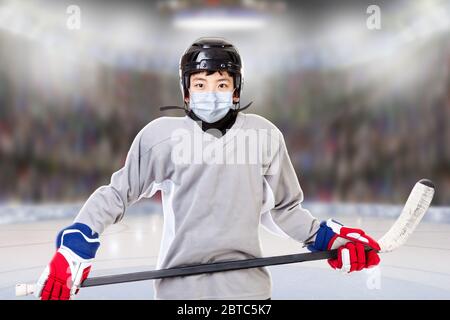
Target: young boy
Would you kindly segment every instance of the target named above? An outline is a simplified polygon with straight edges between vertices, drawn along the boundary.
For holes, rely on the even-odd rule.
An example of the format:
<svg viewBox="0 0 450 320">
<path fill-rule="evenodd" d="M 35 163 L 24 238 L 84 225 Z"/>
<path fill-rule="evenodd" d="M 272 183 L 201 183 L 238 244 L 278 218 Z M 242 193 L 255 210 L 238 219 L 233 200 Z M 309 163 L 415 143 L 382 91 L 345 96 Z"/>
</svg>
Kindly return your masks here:
<svg viewBox="0 0 450 320">
<path fill-rule="evenodd" d="M 262 217 L 281 233 L 307 245 L 310 250 L 340 249 L 338 259 L 328 261 L 333 268 L 349 272 L 373 266 L 380 262 L 376 251 L 365 252 L 366 246 L 379 250 L 378 244 L 361 230 L 347 228 L 331 220 L 320 222 L 301 206 L 303 194 L 288 155 L 282 134 L 272 123 L 260 116 L 242 113 L 239 102 L 243 83 L 241 58 L 235 47 L 226 40 L 219 38 L 200 38 L 187 49 L 180 61 L 180 78 L 186 113 L 185 117 L 161 117 L 151 122 L 140 131 L 132 144 L 123 168 L 113 174 L 109 185 L 98 188 L 89 198 L 75 219 L 74 224 L 62 230 L 57 237 L 57 251 L 38 282 L 37 296 L 43 299 L 69 299 L 78 292 L 81 283 L 88 275 L 99 244 L 99 236 L 106 227 L 121 220 L 127 207 L 144 197 L 150 197 L 159 189 L 162 193 L 164 225 L 158 268 L 171 268 L 185 265 L 252 258 L 262 256 L 258 230 Z M 271 280 L 267 268 L 249 269 L 155 280 L 155 295 L 157 299 L 267 299 L 271 297 Z M 260 143 L 264 160 L 251 161 L 255 144 L 232 143 L 236 141 L 247 141 L 254 131 L 265 143 Z M 232 157 L 245 150 L 244 162 Z M 207 156 L 198 153 L 215 150 Z M 191 152 L 193 156 L 178 156 L 184 154 Z"/>
</svg>

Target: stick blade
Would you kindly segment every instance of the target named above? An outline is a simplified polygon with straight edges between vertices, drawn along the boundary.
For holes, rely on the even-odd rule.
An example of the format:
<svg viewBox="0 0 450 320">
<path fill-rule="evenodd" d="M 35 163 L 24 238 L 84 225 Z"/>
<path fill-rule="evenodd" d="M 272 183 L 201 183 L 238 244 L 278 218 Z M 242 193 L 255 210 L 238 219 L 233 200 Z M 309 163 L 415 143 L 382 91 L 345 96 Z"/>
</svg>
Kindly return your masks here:
<svg viewBox="0 0 450 320">
<path fill-rule="evenodd" d="M 381 248 L 380 252 L 389 252 L 394 250 L 404 244 L 415 229 L 423 217 L 430 205 L 435 192 L 434 185 L 429 179 L 423 179 L 416 183 L 408 198 L 402 211 L 399 217 L 389 230 L 378 242 Z"/>
</svg>

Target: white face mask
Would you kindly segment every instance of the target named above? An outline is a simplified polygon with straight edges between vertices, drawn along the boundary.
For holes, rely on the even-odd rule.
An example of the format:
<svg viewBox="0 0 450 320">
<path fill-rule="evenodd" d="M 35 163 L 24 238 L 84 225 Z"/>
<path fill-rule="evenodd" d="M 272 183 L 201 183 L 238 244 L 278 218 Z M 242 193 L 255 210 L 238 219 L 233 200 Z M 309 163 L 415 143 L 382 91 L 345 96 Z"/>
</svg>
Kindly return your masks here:
<svg viewBox="0 0 450 320">
<path fill-rule="evenodd" d="M 190 98 L 189 107 L 198 117 L 204 121 L 209 123 L 213 123 L 223 118 L 233 106 L 233 92 L 190 92 Z"/>
</svg>

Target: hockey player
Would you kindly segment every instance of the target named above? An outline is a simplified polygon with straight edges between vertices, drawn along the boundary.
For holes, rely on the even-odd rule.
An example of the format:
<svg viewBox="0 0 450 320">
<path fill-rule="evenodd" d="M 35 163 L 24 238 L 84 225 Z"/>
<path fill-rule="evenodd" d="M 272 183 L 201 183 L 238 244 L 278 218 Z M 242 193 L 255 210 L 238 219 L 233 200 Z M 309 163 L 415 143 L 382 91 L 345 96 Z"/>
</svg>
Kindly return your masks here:
<svg viewBox="0 0 450 320">
<path fill-rule="evenodd" d="M 157 268 L 171 268 L 185 265 L 252 258 L 262 256 L 258 229 L 262 219 L 277 230 L 314 250 L 338 249 L 338 259 L 328 261 L 332 268 L 352 272 L 379 264 L 378 243 L 361 230 L 345 227 L 332 220 L 320 222 L 302 207 L 303 194 L 290 160 L 282 134 L 272 123 L 260 116 L 241 112 L 240 99 L 243 83 L 242 62 L 237 49 L 223 38 L 200 38 L 186 50 L 180 61 L 180 82 L 186 113 L 185 117 L 162 117 L 150 122 L 138 133 L 131 146 L 124 166 L 112 175 L 110 184 L 98 188 L 88 199 L 76 217 L 74 223 L 61 231 L 57 237 L 55 254 L 39 279 L 36 295 L 42 299 L 69 299 L 78 292 L 81 283 L 87 278 L 93 261 L 100 244 L 99 237 L 106 227 L 121 220 L 127 208 L 140 199 L 151 197 L 158 189 L 162 192 L 164 228 Z M 266 299 L 271 297 L 271 285 L 270 274 L 265 267 L 155 280 L 155 299 Z M 248 162 L 233 163 L 199 161 L 185 162 L 176 161 L 173 152 L 187 136 L 200 136 L 202 143 L 212 145 L 227 156 L 241 146 L 231 143 L 235 139 L 245 139 L 250 130 L 261 132 L 266 141 L 276 142 L 274 150 L 266 162 Z M 189 143 L 183 142 L 180 146 L 189 149 Z M 264 152 L 268 152 L 268 147 L 263 146 Z M 365 251 L 366 246 L 375 250 Z"/>
</svg>

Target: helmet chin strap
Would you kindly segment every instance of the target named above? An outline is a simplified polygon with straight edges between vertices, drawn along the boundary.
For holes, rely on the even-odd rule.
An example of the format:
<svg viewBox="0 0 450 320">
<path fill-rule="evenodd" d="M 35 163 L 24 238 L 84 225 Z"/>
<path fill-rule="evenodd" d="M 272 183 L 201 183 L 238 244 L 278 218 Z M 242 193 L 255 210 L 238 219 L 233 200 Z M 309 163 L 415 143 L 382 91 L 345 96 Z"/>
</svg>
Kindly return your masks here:
<svg viewBox="0 0 450 320">
<path fill-rule="evenodd" d="M 186 104 L 185 102 L 184 107 L 176 106 L 163 106 L 159 108 L 161 112 L 162 111 L 177 109 L 184 110 L 186 114 L 189 112 L 189 108 L 187 106 L 187 102 Z M 253 101 L 241 108 L 239 102 L 235 104 L 238 105 L 238 108 L 232 110 L 239 112 L 244 110 L 250 107 L 253 103 Z"/>
<path fill-rule="evenodd" d="M 234 109 L 239 112 L 244 110 L 248 108 L 252 105 L 253 101 L 249 102 L 248 104 L 241 108 L 240 103 L 240 102 L 237 103 L 238 107 L 237 109 Z"/>
<path fill-rule="evenodd" d="M 162 111 L 176 109 L 180 109 L 185 111 L 186 112 L 190 111 L 185 107 L 175 106 L 164 106 L 159 108 L 161 112 Z"/>
<path fill-rule="evenodd" d="M 162 111 L 171 110 L 175 109 L 179 109 L 184 110 L 186 115 L 189 113 L 189 109 L 186 102 L 184 102 L 184 107 L 176 106 L 163 106 L 159 108 L 161 112 Z"/>
<path fill-rule="evenodd" d="M 184 110 L 187 115 L 190 110 L 188 106 L 187 102 L 184 102 L 184 107 L 176 106 L 163 106 L 159 108 L 161 112 L 162 111 L 177 109 Z M 239 112 L 244 110 L 250 107 L 253 103 L 253 101 L 252 101 L 243 107 L 241 109 L 240 102 L 240 101 L 233 105 L 237 105 L 238 107 L 231 110 L 235 110 L 233 111 Z"/>
</svg>

